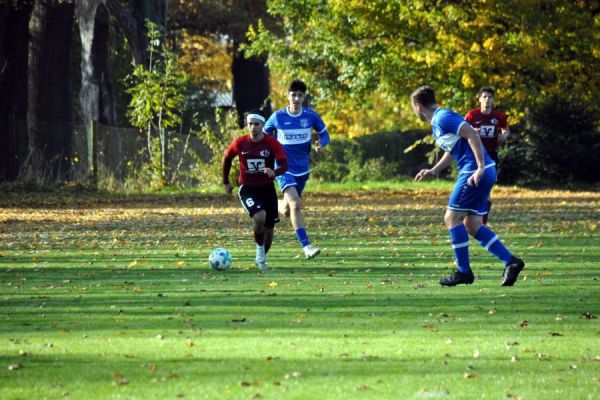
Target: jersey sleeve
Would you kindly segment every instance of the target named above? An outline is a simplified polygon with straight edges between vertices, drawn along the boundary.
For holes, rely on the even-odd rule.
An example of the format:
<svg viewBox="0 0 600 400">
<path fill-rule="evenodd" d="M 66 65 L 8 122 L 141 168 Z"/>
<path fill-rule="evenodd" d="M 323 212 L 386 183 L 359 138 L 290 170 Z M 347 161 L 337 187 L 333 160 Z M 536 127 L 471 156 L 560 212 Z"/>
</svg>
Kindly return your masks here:
<svg viewBox="0 0 600 400">
<path fill-rule="evenodd" d="M 325 124 L 319 114 L 315 113 L 314 118 L 313 127 L 318 134 L 319 134 L 320 140 L 320 145 L 323 147 L 330 143 L 330 137 Z"/>
<path fill-rule="evenodd" d="M 269 135 L 274 135 L 277 131 L 277 122 L 276 113 L 273 113 L 268 119 L 265 124 L 263 128 L 263 132 Z"/>
<path fill-rule="evenodd" d="M 238 145 L 238 140 L 236 139 L 228 146 L 224 153 L 223 161 L 222 166 L 222 184 L 229 184 L 229 175 L 231 168 L 232 164 L 232 160 L 239 154 Z"/>
<path fill-rule="evenodd" d="M 507 115 L 502 112 L 498 111 L 497 115 L 499 122 L 499 127 L 502 129 L 507 129 L 508 124 L 507 121 Z"/>
<path fill-rule="evenodd" d="M 224 153 L 224 159 L 228 159 L 232 160 L 234 158 L 239 154 L 238 143 L 238 139 L 235 139 L 227 148 Z"/>
<path fill-rule="evenodd" d="M 474 116 L 473 110 L 472 110 L 468 112 L 465 117 L 465 120 L 471 124 L 471 125 L 473 124 Z"/>
</svg>

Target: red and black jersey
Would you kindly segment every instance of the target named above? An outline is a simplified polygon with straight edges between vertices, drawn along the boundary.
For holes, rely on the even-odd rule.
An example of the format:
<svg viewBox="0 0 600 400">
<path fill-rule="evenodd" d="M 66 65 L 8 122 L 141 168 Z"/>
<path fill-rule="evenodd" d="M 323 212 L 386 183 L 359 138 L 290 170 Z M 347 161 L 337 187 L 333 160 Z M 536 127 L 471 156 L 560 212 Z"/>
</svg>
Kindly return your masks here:
<svg viewBox="0 0 600 400">
<path fill-rule="evenodd" d="M 498 136 L 501 132 L 501 129 L 507 129 L 507 118 L 505 114 L 499 110 L 493 109 L 490 114 L 483 114 L 479 107 L 468 112 L 465 118 L 474 128 L 479 128 L 481 140 L 488 153 L 496 153 L 499 147 Z"/>
<path fill-rule="evenodd" d="M 266 167 L 274 170 L 276 176 L 283 174 L 287 169 L 287 161 L 285 153 L 281 144 L 273 137 L 266 135 L 259 142 L 253 142 L 247 134 L 234 140 L 225 151 L 223 163 L 223 184 L 229 183 L 229 174 L 232 160 L 239 155 L 240 165 L 240 175 L 238 181 L 239 185 L 245 185 L 257 187 L 272 184 L 273 180 L 263 172 Z M 274 168 L 275 160 L 277 160 L 278 168 Z"/>
</svg>

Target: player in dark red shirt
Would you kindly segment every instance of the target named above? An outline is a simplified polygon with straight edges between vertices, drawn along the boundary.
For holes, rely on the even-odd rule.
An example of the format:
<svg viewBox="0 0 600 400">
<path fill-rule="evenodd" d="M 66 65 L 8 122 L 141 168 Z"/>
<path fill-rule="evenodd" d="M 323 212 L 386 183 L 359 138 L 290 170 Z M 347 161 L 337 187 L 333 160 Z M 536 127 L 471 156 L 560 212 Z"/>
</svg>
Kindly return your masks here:
<svg viewBox="0 0 600 400">
<path fill-rule="evenodd" d="M 229 180 L 229 175 L 233 159 L 238 155 L 240 163 L 239 188 L 238 195 L 245 210 L 252 217 L 254 224 L 253 228 L 256 245 L 256 255 L 255 262 L 258 268 L 264 271 L 269 270 L 266 261 L 266 255 L 272 243 L 275 223 L 279 221 L 277 196 L 274 185 L 274 178 L 287 171 L 287 159 L 282 146 L 275 138 L 264 134 L 263 129 L 265 118 L 257 112 L 252 112 L 246 116 L 248 134 L 237 138 L 229 145 L 224 154 L 222 173 L 222 181 L 226 192 L 231 193 L 233 188 Z M 278 167 L 274 168 L 276 159 Z"/>
<path fill-rule="evenodd" d="M 497 170 L 499 169 L 499 161 L 498 150 L 501 144 L 505 142 L 509 135 L 510 131 L 507 121 L 506 115 L 502 112 L 493 108 L 494 104 L 494 89 L 490 87 L 482 87 L 478 93 L 478 98 L 481 106 L 466 113 L 465 119 L 479 132 L 482 143 L 491 158 L 495 161 Z M 490 198 L 487 205 L 488 210 L 487 214 L 483 216 L 483 224 L 487 223 L 492 202 Z"/>
</svg>

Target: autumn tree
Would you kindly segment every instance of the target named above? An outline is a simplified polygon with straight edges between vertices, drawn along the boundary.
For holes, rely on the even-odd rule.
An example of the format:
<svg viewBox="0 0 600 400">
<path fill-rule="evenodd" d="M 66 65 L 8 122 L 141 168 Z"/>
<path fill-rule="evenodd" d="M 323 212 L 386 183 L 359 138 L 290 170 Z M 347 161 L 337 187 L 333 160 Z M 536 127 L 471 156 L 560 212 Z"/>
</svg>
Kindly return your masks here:
<svg viewBox="0 0 600 400">
<path fill-rule="evenodd" d="M 270 75 L 266 64 L 267 58 L 266 54 L 247 57 L 240 48 L 247 42 L 246 33 L 249 27 L 255 24 L 262 18 L 271 27 L 275 28 L 275 20 L 266 13 L 266 0 L 236 0 L 229 2 L 225 2 L 213 0 L 198 0 L 194 1 L 178 0 L 171 7 L 169 22 L 170 29 L 183 31 L 187 37 L 197 43 L 202 41 L 206 44 L 202 48 L 196 47 L 200 52 L 215 47 L 207 44 L 206 38 L 212 38 L 214 42 L 225 42 L 225 48 L 231 53 L 229 69 L 232 80 L 230 89 L 233 93 L 233 99 L 239 115 L 241 124 L 244 112 L 257 108 L 262 108 L 269 114 L 271 110 L 269 101 Z M 204 75 L 211 75 L 211 71 L 205 70 Z"/>
<path fill-rule="evenodd" d="M 416 86 L 426 83 L 436 86 L 445 104 L 465 111 L 474 104 L 474 92 L 482 85 L 497 85 L 497 99 L 512 118 L 512 123 L 522 118 L 528 105 L 551 93 L 562 93 L 567 99 L 575 97 L 593 105 L 597 113 L 600 106 L 592 98 L 600 88 L 599 62 L 600 54 L 599 6 L 597 1 L 571 1 L 463 0 L 448 2 L 433 0 L 408 1 L 404 0 L 268 0 L 268 10 L 271 15 L 284 21 L 283 34 L 262 25 L 250 31 L 251 45 L 248 55 L 269 54 L 270 66 L 276 74 L 285 76 L 293 71 L 307 80 L 338 126 L 334 131 L 345 132 L 355 126 L 354 135 L 376 131 L 394 126 L 406 126 L 407 96 Z"/>
<path fill-rule="evenodd" d="M 28 23 L 32 6 L 31 2 L 12 2 L 5 0 L 0 0 L 0 94 L 0 156 L 0 181 L 17 179 L 20 171 L 20 167 L 27 155 L 27 136 L 24 123 L 27 112 L 27 70 L 28 48 Z"/>
<path fill-rule="evenodd" d="M 72 114 L 69 84 L 70 79 L 69 68 L 70 46 L 72 38 L 74 7 L 72 3 L 52 0 L 35 0 L 29 23 L 29 32 L 28 79 L 27 90 L 28 96 L 27 119 L 29 172 L 29 179 L 42 183 L 52 182 L 66 177 L 69 171 L 69 159 L 71 155 L 72 123 Z"/>
</svg>

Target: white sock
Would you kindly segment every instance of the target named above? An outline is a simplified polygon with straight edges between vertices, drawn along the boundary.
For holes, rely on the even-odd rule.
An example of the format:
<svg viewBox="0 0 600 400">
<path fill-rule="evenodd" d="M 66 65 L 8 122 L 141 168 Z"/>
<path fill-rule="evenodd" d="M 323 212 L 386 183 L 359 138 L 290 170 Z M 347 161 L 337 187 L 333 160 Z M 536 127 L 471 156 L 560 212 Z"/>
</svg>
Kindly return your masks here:
<svg viewBox="0 0 600 400">
<path fill-rule="evenodd" d="M 264 243 L 263 245 L 258 245 L 257 243 L 256 248 L 256 260 L 259 261 L 264 262 L 266 258 L 265 249 Z"/>
</svg>

